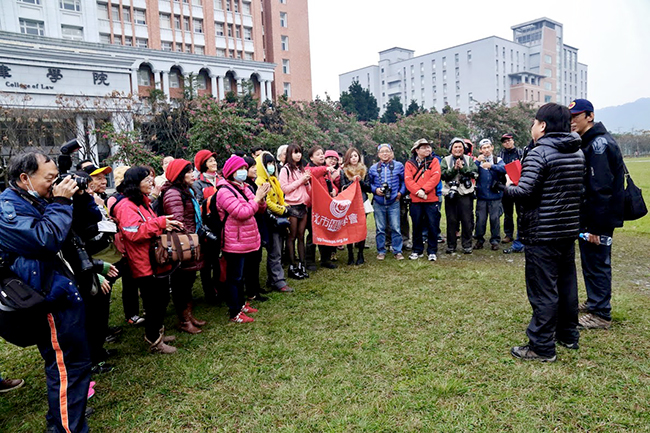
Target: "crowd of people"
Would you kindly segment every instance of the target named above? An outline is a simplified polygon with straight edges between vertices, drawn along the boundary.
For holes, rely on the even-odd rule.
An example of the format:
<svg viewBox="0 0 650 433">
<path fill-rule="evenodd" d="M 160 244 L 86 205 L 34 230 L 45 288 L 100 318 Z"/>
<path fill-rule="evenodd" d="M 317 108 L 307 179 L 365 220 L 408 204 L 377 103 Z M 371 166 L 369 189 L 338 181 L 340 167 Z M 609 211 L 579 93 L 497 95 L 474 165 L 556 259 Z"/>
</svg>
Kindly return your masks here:
<svg viewBox="0 0 650 433">
<path fill-rule="evenodd" d="M 367 167 L 360 151 L 352 147 L 343 154 L 317 146 L 305 150 L 298 144 L 281 145 L 274 154 L 262 148 L 226 156 L 201 149 L 191 161 L 164 157 L 162 175 L 149 166 L 96 167 L 91 161 L 80 161 L 74 174 L 61 179 L 56 164 L 45 154 L 34 152 L 14 157 L 9 168 L 11 186 L 0 195 L 0 249 L 4 264 L 51 303 L 36 342 L 45 362 L 50 410 L 47 416 L 49 432 L 87 432 L 85 414 L 92 389 L 90 376 L 112 370 L 107 358 L 115 354 L 103 345 L 116 338 L 121 329 L 108 327 L 111 287 L 121 277 L 123 313 L 127 324 L 144 327 L 144 339 L 151 353 L 174 354 L 174 336 L 167 333 L 163 325 L 171 294 L 180 331 L 199 335 L 207 322 L 194 316 L 192 291 L 198 274 L 206 303 L 227 305 L 230 323 L 252 323 L 259 303 L 267 300 L 265 288 L 283 293 L 294 292 L 287 280 L 303 280 L 316 270 L 337 268 L 337 247 L 313 244 L 311 188 L 317 182 L 333 197 L 358 182 L 366 213 L 374 213 L 377 260 L 385 260 L 389 251 L 396 260 L 423 258 L 436 263 L 439 245 L 445 245 L 445 254 L 457 254 L 459 236 L 463 255 L 484 248 L 488 220 L 490 248 L 508 254 L 525 252 L 527 292 L 534 312 L 528 331 L 529 344 L 512 348 L 513 357 L 532 360 L 554 361 L 556 342 L 571 349 L 578 349 L 579 328 L 608 328 L 611 323 L 611 246 L 600 244 L 600 235 L 610 236 L 622 223 L 623 164 L 619 148 L 601 123 L 594 123 L 593 105 L 585 100 L 576 100 L 570 109 L 553 103 L 540 107 L 531 130 L 532 140 L 524 150 L 515 147 L 513 134 L 503 133 L 499 155 L 490 139 L 479 140 L 477 153 L 469 139 L 454 137 L 448 145 L 449 156 L 438 156 L 431 141 L 420 139 L 412 145 L 410 158 L 403 163 L 395 160 L 392 144 L 384 143 L 377 147 L 378 162 Z M 202 253 L 175 265 L 159 266 L 151 257 L 152 242 L 166 232 L 198 234 Z M 588 300 L 578 306 L 574 245 L 579 232 L 589 233 L 580 246 Z M 347 245 L 347 266 L 364 265 L 366 241 Z M 521 178 L 517 184 L 506 173 L 506 165 L 518 160 L 522 164 Z M 2 380 L 0 392 L 22 386 L 24 382 Z M 261 284 L 259 272 L 266 248 L 266 282 Z M 107 196 L 107 176 L 113 171 L 115 192 Z M 447 224 L 445 237 L 441 232 L 441 207 L 444 203 Z M 501 215 L 505 237 L 501 237 Z M 578 319 L 578 310 L 587 314 Z"/>
</svg>

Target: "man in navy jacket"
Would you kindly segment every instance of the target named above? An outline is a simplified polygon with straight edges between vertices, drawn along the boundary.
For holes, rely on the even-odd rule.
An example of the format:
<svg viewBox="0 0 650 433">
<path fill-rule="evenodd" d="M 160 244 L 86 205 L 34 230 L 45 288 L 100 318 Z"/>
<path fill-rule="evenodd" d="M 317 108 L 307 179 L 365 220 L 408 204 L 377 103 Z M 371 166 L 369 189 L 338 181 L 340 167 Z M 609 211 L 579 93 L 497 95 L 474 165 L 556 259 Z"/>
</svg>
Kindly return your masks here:
<svg viewBox="0 0 650 433">
<path fill-rule="evenodd" d="M 478 168 L 478 177 L 476 185 L 477 200 L 476 209 L 476 224 L 475 235 L 476 243 L 473 249 L 482 249 L 485 240 L 484 236 L 486 231 L 487 223 L 489 217 L 491 233 L 490 242 L 492 250 L 498 250 L 500 241 L 500 217 L 502 213 L 501 200 L 503 194 L 502 190 L 497 188 L 496 182 L 500 181 L 500 177 L 505 175 L 505 165 L 502 159 L 493 154 L 494 147 L 489 139 L 484 139 L 479 142 L 479 147 L 481 154 L 475 162 Z"/>
</svg>

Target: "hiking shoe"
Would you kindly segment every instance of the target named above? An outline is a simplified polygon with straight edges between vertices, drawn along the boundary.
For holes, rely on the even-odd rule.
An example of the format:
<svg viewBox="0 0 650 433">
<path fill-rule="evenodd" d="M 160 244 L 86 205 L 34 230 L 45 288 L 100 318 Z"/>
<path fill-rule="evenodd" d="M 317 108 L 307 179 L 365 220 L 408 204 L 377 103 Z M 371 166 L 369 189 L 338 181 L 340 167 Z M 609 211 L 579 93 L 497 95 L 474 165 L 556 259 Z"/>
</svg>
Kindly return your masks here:
<svg viewBox="0 0 650 433">
<path fill-rule="evenodd" d="M 504 237 L 502 241 L 500 242 L 504 244 L 511 243 L 513 239 L 511 238 L 513 237 L 507 236 L 505 237 Z"/>
<path fill-rule="evenodd" d="M 586 301 L 584 302 L 579 304 L 578 307 L 578 312 L 581 313 L 588 313 L 589 311 L 587 306 L 587 302 Z"/>
<path fill-rule="evenodd" d="M 9 392 L 22 387 L 25 383 L 26 382 L 22 379 L 5 379 L 1 381 L 0 382 L 0 393 L 4 393 Z"/>
<path fill-rule="evenodd" d="M 385 259 L 386 255 L 385 253 L 379 253 L 377 256 L 377 260 L 382 261 Z"/>
<path fill-rule="evenodd" d="M 143 324 L 145 320 L 144 318 L 137 315 L 135 315 L 130 318 L 126 319 L 126 322 L 131 325 L 136 326 L 141 325 Z"/>
<path fill-rule="evenodd" d="M 497 244 L 491 244 L 491 250 L 495 251 L 499 249 L 499 245 Z"/>
<path fill-rule="evenodd" d="M 463 251 L 464 254 L 472 254 L 473 251 L 472 248 L 464 248 Z"/>
<path fill-rule="evenodd" d="M 578 342 L 571 343 L 567 343 L 560 340 L 556 340 L 557 345 L 564 347 L 568 349 L 574 350 L 578 350 L 579 349 L 579 345 Z"/>
<path fill-rule="evenodd" d="M 244 312 L 240 312 L 234 317 L 230 319 L 230 322 L 239 323 L 249 323 L 254 321 L 254 319 L 250 317 L 247 316 Z"/>
<path fill-rule="evenodd" d="M 579 322 L 578 329 L 608 329 L 611 325 L 611 320 L 607 320 L 597 315 L 589 313 L 579 318 Z"/>
<path fill-rule="evenodd" d="M 409 255 L 409 259 L 412 260 L 416 260 L 424 256 L 422 255 L 424 254 L 419 254 L 414 252 Z"/>
<path fill-rule="evenodd" d="M 437 259 L 437 255 L 435 254 L 429 254 L 428 256 L 428 260 L 431 261 L 436 261 Z"/>
<path fill-rule="evenodd" d="M 529 345 L 524 346 L 516 346 L 511 349 L 511 354 L 513 357 L 527 361 L 553 362 L 555 362 L 558 356 L 547 357 L 541 356 L 536 353 L 531 349 Z"/>
<path fill-rule="evenodd" d="M 404 257 L 402 253 L 398 253 L 395 255 L 395 259 L 398 260 L 404 260 Z"/>
<path fill-rule="evenodd" d="M 258 311 L 259 310 L 253 307 L 252 307 L 248 302 L 243 306 L 241 311 L 245 313 L 257 313 Z"/>
<path fill-rule="evenodd" d="M 476 242 L 473 248 L 473 249 L 478 250 L 483 249 L 484 245 L 484 242 Z"/>
<path fill-rule="evenodd" d="M 277 290 L 281 291 L 279 292 L 287 293 L 294 292 L 294 289 L 287 285 L 285 285 L 285 286 Z"/>
</svg>

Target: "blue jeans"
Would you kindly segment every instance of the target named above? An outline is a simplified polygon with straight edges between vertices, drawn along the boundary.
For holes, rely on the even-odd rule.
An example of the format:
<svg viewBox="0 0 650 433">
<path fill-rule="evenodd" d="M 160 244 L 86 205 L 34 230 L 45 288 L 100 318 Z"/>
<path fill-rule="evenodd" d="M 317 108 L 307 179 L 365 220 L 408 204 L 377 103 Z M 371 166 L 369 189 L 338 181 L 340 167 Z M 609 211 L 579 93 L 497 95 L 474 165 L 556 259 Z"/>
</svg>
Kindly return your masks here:
<svg viewBox="0 0 650 433">
<path fill-rule="evenodd" d="M 424 254 L 423 232 L 427 231 L 427 254 L 437 254 L 438 246 L 438 229 L 440 222 L 440 214 L 439 203 L 411 203 L 410 208 L 411 217 L 413 224 L 413 252 L 419 254 Z"/>
<path fill-rule="evenodd" d="M 391 231 L 391 236 L 393 252 L 395 254 L 402 254 L 402 237 L 400 231 L 400 202 L 396 200 L 393 204 L 387 205 L 378 204 L 376 201 L 373 204 L 376 226 L 376 241 L 378 254 L 386 254 L 386 230 L 387 220 Z"/>
</svg>

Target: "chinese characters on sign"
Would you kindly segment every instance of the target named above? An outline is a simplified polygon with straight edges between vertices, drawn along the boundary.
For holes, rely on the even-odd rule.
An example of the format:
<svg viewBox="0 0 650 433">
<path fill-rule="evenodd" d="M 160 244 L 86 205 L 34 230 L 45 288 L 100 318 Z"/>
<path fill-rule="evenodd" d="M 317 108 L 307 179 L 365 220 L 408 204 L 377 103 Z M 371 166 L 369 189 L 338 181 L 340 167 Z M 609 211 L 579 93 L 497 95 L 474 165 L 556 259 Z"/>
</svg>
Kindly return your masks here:
<svg viewBox="0 0 650 433">
<path fill-rule="evenodd" d="M 49 78 L 52 83 L 55 83 L 64 77 L 62 76 L 61 71 L 59 68 L 49 68 L 46 76 Z"/>
<path fill-rule="evenodd" d="M 11 70 L 9 67 L 3 64 L 1 65 L 0 66 L 0 77 L 3 78 L 8 78 L 13 76 L 9 73 Z"/>
<path fill-rule="evenodd" d="M 314 224 L 324 228 L 332 232 L 337 232 L 343 227 L 348 224 L 358 224 L 358 218 L 357 214 L 351 214 L 346 216 L 342 219 L 329 218 L 326 216 L 316 213 L 314 213 L 313 220 Z"/>
<path fill-rule="evenodd" d="M 106 73 L 102 72 L 93 72 L 93 79 L 94 85 L 99 85 L 103 84 L 107 86 L 111 85 L 109 84 L 111 83 L 107 82 L 108 76 Z"/>
</svg>

